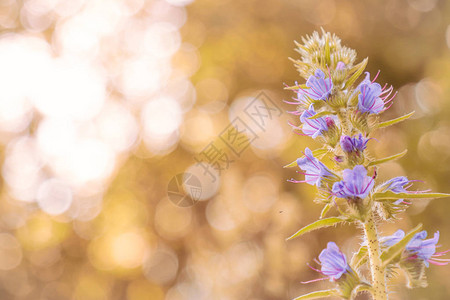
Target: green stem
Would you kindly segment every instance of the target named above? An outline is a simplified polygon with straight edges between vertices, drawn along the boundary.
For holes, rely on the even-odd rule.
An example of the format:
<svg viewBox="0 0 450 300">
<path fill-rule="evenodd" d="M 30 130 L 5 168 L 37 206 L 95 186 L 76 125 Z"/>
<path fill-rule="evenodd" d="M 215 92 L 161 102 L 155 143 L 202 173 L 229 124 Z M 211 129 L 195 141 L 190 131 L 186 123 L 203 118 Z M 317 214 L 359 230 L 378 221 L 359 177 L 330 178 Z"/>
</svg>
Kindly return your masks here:
<svg viewBox="0 0 450 300">
<path fill-rule="evenodd" d="M 346 135 L 350 135 L 350 129 L 348 124 L 348 120 L 347 116 L 348 112 L 344 111 L 339 111 L 337 115 L 340 121 L 341 125 L 342 133 Z"/>
<path fill-rule="evenodd" d="M 372 278 L 372 294 L 374 300 L 387 300 L 387 296 L 386 279 L 385 272 L 380 255 L 381 257 L 381 252 L 378 238 L 377 227 L 373 218 L 373 212 L 370 212 L 366 220 L 363 224 L 366 237 L 368 245 L 370 265 L 371 272 Z"/>
</svg>

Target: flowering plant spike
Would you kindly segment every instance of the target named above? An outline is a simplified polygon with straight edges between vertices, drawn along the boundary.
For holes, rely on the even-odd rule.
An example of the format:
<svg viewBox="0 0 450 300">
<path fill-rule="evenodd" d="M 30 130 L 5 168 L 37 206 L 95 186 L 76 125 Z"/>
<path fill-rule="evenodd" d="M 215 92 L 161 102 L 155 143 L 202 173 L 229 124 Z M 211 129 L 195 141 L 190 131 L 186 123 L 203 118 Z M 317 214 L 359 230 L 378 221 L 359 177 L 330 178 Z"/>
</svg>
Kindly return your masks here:
<svg viewBox="0 0 450 300">
<path fill-rule="evenodd" d="M 377 175 L 380 164 L 402 157 L 406 151 L 383 158 L 374 158 L 368 154 L 367 146 L 375 130 L 396 124 L 410 117 L 412 113 L 390 120 L 382 120 L 382 113 L 391 106 L 396 95 L 392 86 L 382 85 L 376 82 L 378 75 L 372 76 L 365 71 L 368 59 L 356 64 L 356 52 L 342 45 L 338 37 L 322 30 L 322 35 L 317 32 L 302 39 L 302 43 L 296 43 L 301 58 L 293 61 L 305 83 L 286 87 L 296 93 L 292 101 L 285 101 L 296 106 L 292 112 L 298 119 L 298 125 L 290 124 L 296 133 L 310 137 L 324 144 L 321 148 L 313 150 L 306 147 L 301 156 L 285 167 L 298 167 L 302 178 L 288 180 L 293 183 L 306 183 L 317 187 L 316 202 L 324 207 L 318 220 L 300 229 L 288 239 L 293 239 L 314 230 L 333 226 L 340 223 L 352 223 L 361 228 L 364 236 L 360 246 L 351 257 L 344 254 L 334 242 L 330 241 L 318 257 L 317 266 L 309 266 L 319 273 L 321 277 L 304 283 L 328 279 L 333 287 L 327 290 L 315 291 L 294 299 L 314 299 L 326 297 L 339 297 L 343 299 L 353 299 L 360 293 L 370 293 L 375 300 L 388 300 L 388 282 L 400 268 L 406 275 L 408 288 L 427 286 L 425 273 L 430 264 L 446 265 L 450 260 L 439 258 L 447 252 L 436 252 L 439 235 L 438 231 L 429 240 L 421 224 L 406 233 L 400 229 L 390 235 L 382 236 L 378 229 L 381 222 L 393 221 L 412 204 L 414 199 L 449 197 L 449 194 L 411 190 L 414 181 L 404 176 L 396 177 L 384 182 L 379 182 Z"/>
</svg>

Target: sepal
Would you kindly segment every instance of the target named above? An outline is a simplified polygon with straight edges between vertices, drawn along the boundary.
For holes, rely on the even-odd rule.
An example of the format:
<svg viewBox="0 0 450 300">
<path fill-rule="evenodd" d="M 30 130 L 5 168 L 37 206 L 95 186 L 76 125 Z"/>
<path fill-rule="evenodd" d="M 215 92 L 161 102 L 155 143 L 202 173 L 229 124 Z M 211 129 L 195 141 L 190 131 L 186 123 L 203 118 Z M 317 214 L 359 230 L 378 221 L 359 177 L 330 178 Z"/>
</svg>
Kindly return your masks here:
<svg viewBox="0 0 450 300">
<path fill-rule="evenodd" d="M 375 205 L 377 212 L 383 220 L 389 220 L 396 219 L 396 215 L 404 211 L 409 206 L 407 205 L 402 203 L 398 204 L 394 203 L 397 201 L 382 201 L 380 202 L 375 202 Z"/>
<path fill-rule="evenodd" d="M 371 127 L 369 124 L 369 118 L 370 116 L 366 113 L 362 113 L 358 111 L 354 111 L 354 112 L 349 114 L 349 117 L 350 121 L 355 128 L 361 132 L 370 133 L 371 129 Z"/>
<path fill-rule="evenodd" d="M 367 286 L 371 286 L 366 283 L 361 281 L 357 273 L 352 269 L 350 269 L 347 273 L 343 274 L 336 282 L 340 293 L 340 297 L 344 299 L 353 299 L 352 296 L 359 291 L 355 290 L 360 286 L 362 285 Z"/>
<path fill-rule="evenodd" d="M 354 253 L 353 258 L 352 256 L 351 262 L 350 264 L 353 269 L 358 269 L 367 262 L 368 254 L 368 249 L 366 245 L 361 245 L 358 251 L 359 252 Z"/>
<path fill-rule="evenodd" d="M 307 119 L 316 119 L 322 117 L 323 117 L 335 114 L 334 112 L 328 111 L 321 111 L 323 112 L 319 112 L 312 116 Z"/>
<path fill-rule="evenodd" d="M 330 117 L 328 120 L 331 120 L 330 125 L 327 131 L 323 132 L 323 135 L 328 145 L 333 148 L 338 144 L 341 136 L 341 130 L 334 122 Z"/>
<path fill-rule="evenodd" d="M 365 58 L 362 62 L 354 66 L 350 71 L 351 76 L 349 77 L 344 86 L 344 89 L 347 89 L 352 86 L 359 77 L 363 72 L 368 62 L 368 58 Z"/>
<path fill-rule="evenodd" d="M 428 284 L 425 272 L 426 268 L 425 264 L 423 261 L 416 258 L 408 259 L 404 260 L 400 263 L 400 267 L 406 275 L 407 279 L 407 287 L 410 288 L 418 288 L 418 287 L 422 288 L 427 287 Z"/>
<path fill-rule="evenodd" d="M 346 153 L 348 168 L 352 168 L 357 165 L 361 165 L 364 164 L 365 158 L 363 151 L 351 151 L 353 152 L 348 152 Z M 367 167 L 366 168 L 367 170 Z"/>
</svg>

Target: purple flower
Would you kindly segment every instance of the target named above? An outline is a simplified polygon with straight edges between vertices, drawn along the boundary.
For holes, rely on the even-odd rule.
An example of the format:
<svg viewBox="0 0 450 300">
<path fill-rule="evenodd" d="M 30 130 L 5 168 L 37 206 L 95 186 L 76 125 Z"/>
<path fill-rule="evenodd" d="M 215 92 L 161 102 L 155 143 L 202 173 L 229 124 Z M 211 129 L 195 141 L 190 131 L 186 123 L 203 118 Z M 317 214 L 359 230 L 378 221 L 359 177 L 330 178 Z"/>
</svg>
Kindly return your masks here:
<svg viewBox="0 0 450 300">
<path fill-rule="evenodd" d="M 367 176 L 367 171 L 364 166 L 360 165 L 356 165 L 353 170 L 347 169 L 343 171 L 343 180 L 339 182 L 333 184 L 332 191 L 337 197 L 342 198 L 353 198 L 357 197 L 362 198 L 366 198 L 372 189 L 374 185 L 374 181 L 372 177 Z"/>
<path fill-rule="evenodd" d="M 297 101 L 297 104 L 302 105 L 306 105 L 308 102 L 305 91 L 301 89 L 299 89 L 295 92 L 297 92 L 297 98 L 294 98 L 295 101 Z"/>
<path fill-rule="evenodd" d="M 350 270 L 345 256 L 334 242 L 329 242 L 326 249 L 322 250 L 319 256 L 319 260 L 321 264 L 321 273 L 329 277 L 331 281 L 339 279 L 343 274 Z"/>
<path fill-rule="evenodd" d="M 366 149 L 369 139 L 366 138 L 361 134 L 350 137 L 345 135 L 341 136 L 340 143 L 341 147 L 344 152 L 361 152 L 365 149 Z"/>
<path fill-rule="evenodd" d="M 358 97 L 358 109 L 363 113 L 367 112 L 371 114 L 377 114 L 381 112 L 384 108 L 384 101 L 380 97 L 382 90 L 381 86 L 377 83 L 370 83 L 368 84 L 362 84 L 360 87 L 360 93 Z"/>
<path fill-rule="evenodd" d="M 366 112 L 370 114 L 377 114 L 381 112 L 385 109 L 385 105 L 392 101 L 395 97 L 397 93 L 390 97 L 393 90 L 392 86 L 386 89 L 386 85 L 382 88 L 379 84 L 374 82 L 379 74 L 378 72 L 373 81 L 370 80 L 370 73 L 366 71 L 366 78 L 359 84 L 358 88 L 360 93 L 358 96 L 358 108 L 360 112 L 364 113 Z"/>
<path fill-rule="evenodd" d="M 384 191 L 391 191 L 395 193 L 403 193 L 407 192 L 405 186 L 411 182 L 404 176 L 400 176 L 391 179 L 382 184 L 379 188 L 380 188 Z M 403 200 L 405 199 L 398 199 L 393 203 L 398 205 L 399 204 L 405 201 Z"/>
<path fill-rule="evenodd" d="M 383 88 L 377 83 L 370 81 L 370 73 L 366 71 L 366 77 L 358 86 L 360 93 L 358 96 L 358 108 L 360 112 L 365 113 L 373 114 L 377 114 L 383 111 L 386 104 L 392 101 L 396 94 L 394 94 L 389 100 L 385 100 L 391 95 L 393 89 L 391 87 L 387 89 Z M 374 82 L 378 75 L 378 73 L 374 80 Z"/>
<path fill-rule="evenodd" d="M 400 176 L 391 179 L 387 181 L 380 186 L 383 190 L 387 191 L 391 191 L 395 193 L 402 193 L 407 192 L 407 191 L 404 186 L 411 182 L 404 176 Z"/>
<path fill-rule="evenodd" d="M 437 265 L 446 264 L 439 261 L 433 260 L 432 257 L 440 256 L 445 252 L 436 253 L 436 245 L 439 239 L 439 230 L 435 233 L 433 238 L 425 240 L 427 236 L 427 231 L 421 231 L 415 235 L 406 247 L 406 250 L 413 254 L 410 258 L 417 258 L 423 261 L 428 268 L 430 262 L 434 264 L 439 264 Z"/>
<path fill-rule="evenodd" d="M 333 84 L 331 78 L 326 78 L 325 80 L 325 75 L 323 71 L 319 69 L 317 69 L 314 74 L 309 77 L 305 85 L 310 88 L 306 91 L 305 91 L 310 98 L 316 100 L 326 100 L 331 93 L 332 87 L 333 89 Z"/>
<path fill-rule="evenodd" d="M 312 104 L 311 103 L 308 110 L 306 110 L 302 113 L 300 117 L 300 121 L 303 123 L 302 128 L 303 133 L 315 139 L 317 136 L 321 135 L 323 131 L 327 131 L 328 129 L 327 121 L 326 117 L 321 117 L 314 119 L 308 119 L 311 117 L 315 115 L 316 113 Z"/>
<path fill-rule="evenodd" d="M 399 242 L 400 240 L 404 238 L 405 234 L 405 233 L 403 230 L 399 229 L 393 235 L 381 237 L 380 240 L 380 242 L 383 246 L 388 247 L 392 246 Z"/>
<path fill-rule="evenodd" d="M 306 106 L 309 102 L 307 98 L 307 95 L 304 89 L 299 88 L 299 89 L 293 91 L 296 93 L 297 97 L 296 98 L 292 97 L 293 101 L 284 101 L 284 102 L 289 104 Z M 296 86 L 298 86 L 298 84 L 299 83 L 295 82 Z"/>
<path fill-rule="evenodd" d="M 305 172 L 305 182 L 311 185 L 315 185 L 320 188 L 323 178 L 332 175 L 331 171 L 321 162 L 313 156 L 312 151 L 308 148 L 306 148 L 304 153 L 305 157 L 297 159 L 297 163 L 300 168 Z"/>
</svg>

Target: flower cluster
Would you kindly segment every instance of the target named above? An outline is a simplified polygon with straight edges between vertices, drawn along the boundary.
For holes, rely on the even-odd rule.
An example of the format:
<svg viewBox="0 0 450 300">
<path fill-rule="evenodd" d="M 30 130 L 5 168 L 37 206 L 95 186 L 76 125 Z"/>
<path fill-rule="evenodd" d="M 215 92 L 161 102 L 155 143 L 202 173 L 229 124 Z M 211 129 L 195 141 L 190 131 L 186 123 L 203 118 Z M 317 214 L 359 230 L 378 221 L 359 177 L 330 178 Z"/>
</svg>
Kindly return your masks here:
<svg viewBox="0 0 450 300">
<path fill-rule="evenodd" d="M 418 227 L 407 233 L 399 230 L 390 236 L 380 237 L 377 230 L 378 224 L 375 220 L 386 219 L 395 220 L 411 203 L 404 199 L 435 198 L 449 196 L 444 194 L 408 190 L 414 182 L 403 176 L 392 178 L 384 182 L 379 182 L 377 177 L 380 164 L 399 158 L 407 151 L 384 158 L 375 159 L 369 155 L 368 143 L 376 129 L 392 125 L 408 118 L 411 114 L 398 118 L 380 123 L 379 116 L 391 106 L 395 97 L 392 86 L 382 85 L 376 82 L 379 72 L 371 80 L 369 72 L 364 72 L 367 62 L 367 58 L 355 66 L 356 52 L 341 45 L 339 38 L 324 31 L 321 37 L 318 33 L 304 39 L 298 50 L 303 57 L 295 63 L 306 83 L 287 87 L 295 93 L 293 100 L 287 103 L 295 105 L 295 110 L 291 112 L 299 119 L 300 125 L 293 125 L 295 130 L 322 143 L 324 147 L 313 150 L 305 148 L 303 156 L 287 166 L 297 166 L 302 171 L 296 171 L 304 176 L 304 180 L 291 179 L 290 182 L 297 183 L 303 182 L 315 186 L 318 190 L 316 201 L 324 206 L 319 220 L 301 229 L 290 238 L 296 237 L 318 228 L 331 226 L 343 222 L 358 224 L 363 229 L 365 241 L 354 255 L 350 264 L 334 242 L 329 242 L 319 256 L 320 270 L 314 269 L 324 275 L 338 286 L 325 294 L 351 300 L 360 291 L 369 291 L 375 300 L 387 300 L 386 273 L 395 268 L 401 268 L 407 273 L 410 287 L 425 285 L 424 266 L 428 267 L 430 263 L 438 265 L 448 264 L 447 260 L 438 259 L 446 252 L 436 253 L 436 245 L 439 238 L 438 232 L 430 239 L 425 239 L 427 234 Z M 372 280 L 368 283 L 360 273 L 365 264 L 370 268 Z M 386 251 L 395 246 L 395 251 Z M 384 256 L 379 256 L 385 248 Z M 306 294 L 302 299 L 309 299 Z M 366 74 L 360 80 L 361 74 Z M 327 217 L 331 213 L 336 215 Z"/>
</svg>

